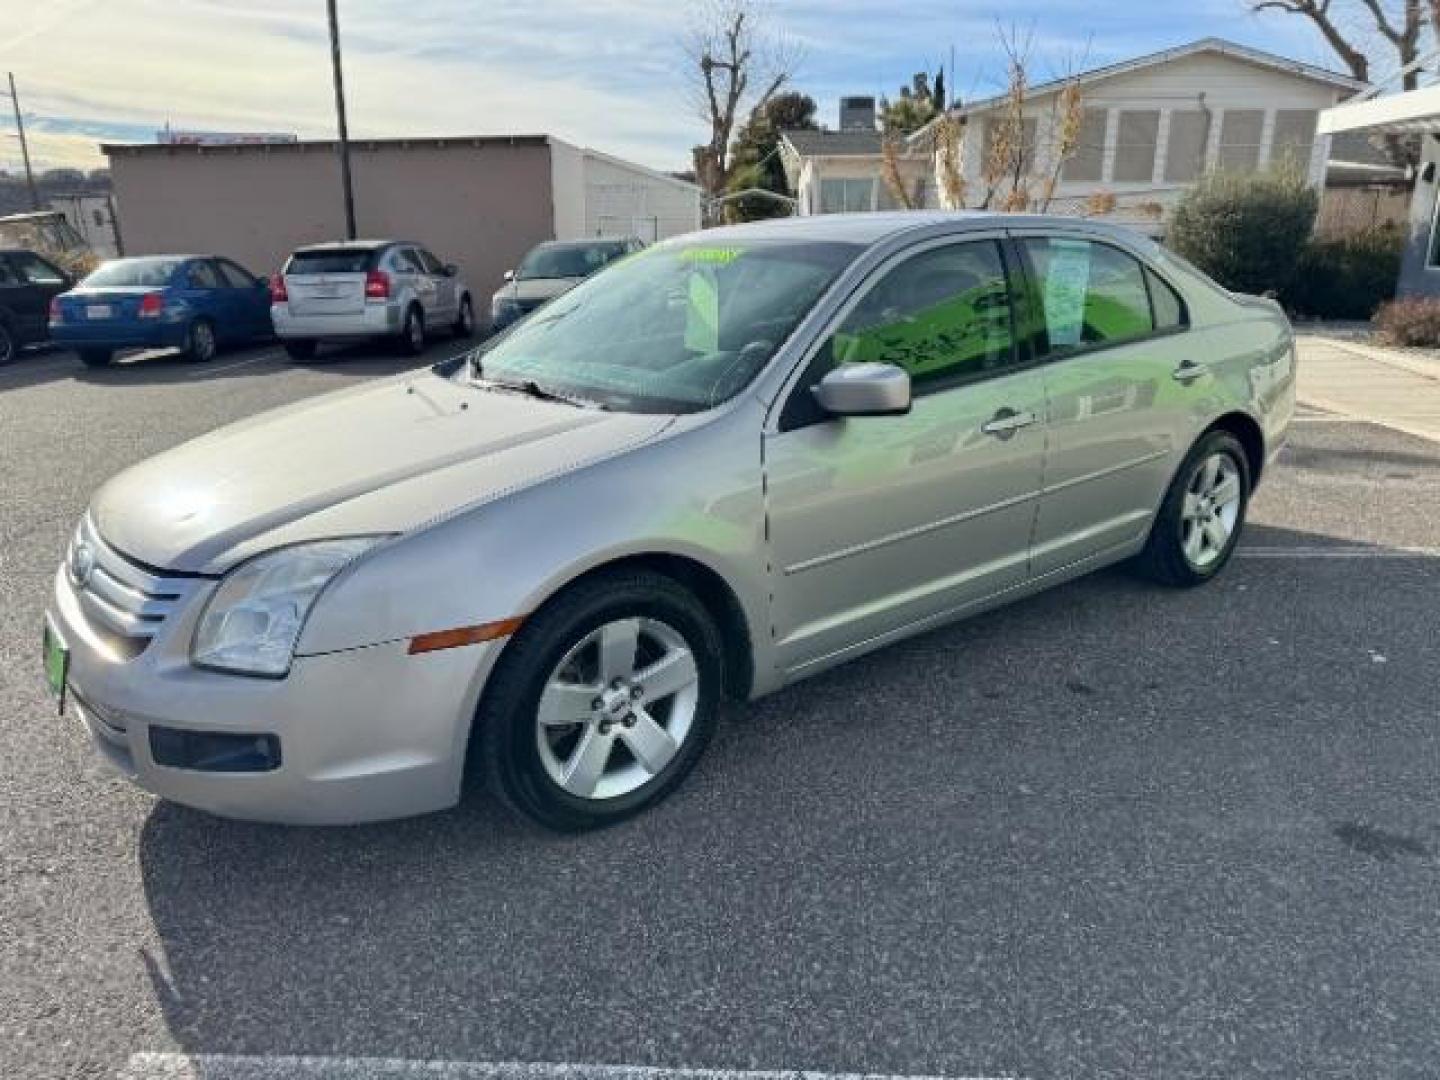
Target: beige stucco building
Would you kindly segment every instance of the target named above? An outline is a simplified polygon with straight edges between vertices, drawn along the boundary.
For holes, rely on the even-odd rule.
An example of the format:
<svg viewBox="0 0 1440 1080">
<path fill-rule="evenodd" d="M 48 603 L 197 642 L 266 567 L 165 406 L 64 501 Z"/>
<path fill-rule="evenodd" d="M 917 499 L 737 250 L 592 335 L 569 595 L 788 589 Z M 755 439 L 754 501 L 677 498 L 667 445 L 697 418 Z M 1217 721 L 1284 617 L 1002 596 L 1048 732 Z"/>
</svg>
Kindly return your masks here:
<svg viewBox="0 0 1440 1080">
<path fill-rule="evenodd" d="M 637 235 L 647 242 L 694 230 L 700 226 L 700 191 L 694 184 L 548 136 L 352 140 L 351 151 L 357 230 L 362 237 L 409 239 L 425 245 L 446 261 L 457 263 L 473 288 L 487 294 L 530 247 L 547 239 Z M 332 140 L 255 145 L 105 145 L 127 255 L 188 252 L 225 254 L 257 273 L 273 273 L 296 245 L 344 238 L 344 215 L 338 147 Z"/>
<path fill-rule="evenodd" d="M 1214 37 L 1030 87 L 1021 113 L 1025 185 L 1033 198 L 1054 179 L 1050 213 L 1087 214 L 1098 195 L 1114 202 L 1106 218 L 1158 233 L 1178 198 L 1208 171 L 1254 172 L 1286 162 L 1319 188 L 1325 181 L 1330 139 L 1317 131 L 1318 114 L 1362 89 L 1365 85 L 1345 75 Z M 872 126 L 870 131 L 783 132 L 782 155 L 801 213 L 880 209 L 896 202 L 881 178 L 881 138 Z M 950 114 L 963 124 L 960 151 L 967 206 L 982 205 L 987 189 L 985 165 L 1008 103 L 1003 94 L 957 107 Z M 916 206 L 939 207 L 930 125 L 900 144 L 899 170 Z M 1081 109 L 1078 144 L 1071 155 L 1059 156 L 1062 90 L 1078 87 Z M 1010 184 L 1001 182 L 992 193 L 991 206 L 1002 204 Z"/>
</svg>

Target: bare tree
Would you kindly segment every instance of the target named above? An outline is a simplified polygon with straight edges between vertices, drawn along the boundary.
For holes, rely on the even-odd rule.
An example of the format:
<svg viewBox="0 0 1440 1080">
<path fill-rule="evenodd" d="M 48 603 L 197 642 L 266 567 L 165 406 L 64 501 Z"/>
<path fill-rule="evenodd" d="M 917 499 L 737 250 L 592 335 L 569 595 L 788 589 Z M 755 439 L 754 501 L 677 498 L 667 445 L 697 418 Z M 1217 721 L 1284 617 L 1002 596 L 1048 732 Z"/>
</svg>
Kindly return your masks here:
<svg viewBox="0 0 1440 1080">
<path fill-rule="evenodd" d="M 1303 17 L 1315 26 L 1355 79 L 1371 81 L 1373 68 L 1398 70 L 1418 59 L 1420 39 L 1427 21 L 1422 0 L 1248 0 L 1253 11 L 1278 11 Z M 1371 56 L 1367 49 L 1366 37 L 1385 42 L 1391 57 Z M 1419 70 L 1407 72 L 1403 77 L 1404 90 L 1418 87 Z M 1440 16 L 1440 0 L 1429 0 L 1432 20 Z"/>
<path fill-rule="evenodd" d="M 737 117 L 746 115 L 769 100 L 790 81 L 798 65 L 799 53 L 770 22 L 763 0 L 703 0 L 684 45 L 688 78 L 697 111 L 710 130 L 710 140 L 694 149 L 694 165 L 698 183 L 711 199 L 723 193 L 728 175 L 730 143 Z"/>
</svg>

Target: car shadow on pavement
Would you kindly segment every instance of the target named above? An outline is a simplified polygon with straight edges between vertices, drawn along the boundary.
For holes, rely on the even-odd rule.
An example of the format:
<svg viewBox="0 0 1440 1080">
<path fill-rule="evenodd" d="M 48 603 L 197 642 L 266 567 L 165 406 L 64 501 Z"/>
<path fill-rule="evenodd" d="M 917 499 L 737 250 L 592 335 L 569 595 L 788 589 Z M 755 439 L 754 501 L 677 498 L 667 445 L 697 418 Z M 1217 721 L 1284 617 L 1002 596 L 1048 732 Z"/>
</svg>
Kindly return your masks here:
<svg viewBox="0 0 1440 1080">
<path fill-rule="evenodd" d="M 1041 1075 L 1065 1062 L 1049 1052 L 1078 1038 L 1103 1062 L 1108 1039 L 1132 1063 L 1226 1045 L 1248 1062 L 1291 1052 L 1257 1028 L 1238 1034 L 1229 986 L 1269 984 L 1272 955 L 1252 940 L 1303 940 L 1328 920 L 1297 886 L 1235 908 L 1234 893 L 1282 864 L 1290 882 L 1342 855 L 1325 817 L 1329 787 L 1304 775 L 1296 788 L 1318 805 L 1300 815 L 1275 790 L 1297 763 L 1374 745 L 1364 710 L 1337 711 L 1312 746 L 1313 714 L 1368 694 L 1334 661 L 1299 671 L 1294 657 L 1351 647 L 1327 622 L 1332 602 L 1356 620 L 1373 610 L 1423 638 L 1423 594 L 1385 597 L 1330 559 L 1305 563 L 1327 588 L 1297 589 L 1297 565 L 1243 559 L 1208 589 L 1166 591 L 1114 568 L 974 619 L 910 639 L 747 706 L 735 706 L 698 770 L 672 798 L 641 817 L 597 834 L 558 836 L 512 820 L 483 794 L 444 814 L 379 825 L 320 830 L 233 823 L 160 802 L 144 823 L 139 866 L 159 946 L 141 952 L 171 1034 L 189 1052 L 646 1063 Z M 1330 537 L 1256 526 L 1251 546 L 1329 547 Z M 1186 986 L 1185 1018 L 1160 1011 L 1147 985 Z M 1191 949 L 1195 919 L 1232 919 L 1236 929 Z M 1312 1013 L 1316 1032 L 1341 1021 L 1339 1000 Z M 1202 986 L 1188 977 L 1201 956 L 1218 977 Z M 1103 1024 L 1085 1002 L 1092 986 L 1106 1001 Z M 1368 678 L 1378 669 L 1362 655 L 1354 669 Z M 1397 691 L 1418 701 L 1419 682 Z"/>
</svg>

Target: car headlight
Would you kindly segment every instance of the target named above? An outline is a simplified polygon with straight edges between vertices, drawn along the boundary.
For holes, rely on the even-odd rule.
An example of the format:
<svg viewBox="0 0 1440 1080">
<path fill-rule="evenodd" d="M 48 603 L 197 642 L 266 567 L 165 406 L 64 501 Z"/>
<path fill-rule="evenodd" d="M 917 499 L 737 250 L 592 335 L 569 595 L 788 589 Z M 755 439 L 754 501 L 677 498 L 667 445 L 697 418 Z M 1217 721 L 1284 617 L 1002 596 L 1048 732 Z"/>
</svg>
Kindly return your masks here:
<svg viewBox="0 0 1440 1080">
<path fill-rule="evenodd" d="M 385 537 L 372 536 L 323 541 L 283 548 L 255 558 L 230 571 L 208 602 L 196 628 L 191 649 L 192 662 L 201 667 L 241 674 L 280 677 L 288 673 L 296 644 L 310 610 L 327 584 L 347 565 Z"/>
</svg>

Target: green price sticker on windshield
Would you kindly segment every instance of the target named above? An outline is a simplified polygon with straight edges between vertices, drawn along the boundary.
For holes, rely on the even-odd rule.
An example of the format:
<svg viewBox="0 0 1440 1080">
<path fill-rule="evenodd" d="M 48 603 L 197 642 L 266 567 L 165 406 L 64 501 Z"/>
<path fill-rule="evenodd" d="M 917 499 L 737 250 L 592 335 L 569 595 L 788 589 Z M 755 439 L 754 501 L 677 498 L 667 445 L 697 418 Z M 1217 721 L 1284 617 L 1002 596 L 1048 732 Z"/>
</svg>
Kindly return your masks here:
<svg viewBox="0 0 1440 1080">
<path fill-rule="evenodd" d="M 727 265 L 744 253 L 744 249 L 732 247 L 706 247 L 685 249 L 678 254 L 681 262 L 702 263 L 716 265 Z"/>
</svg>

